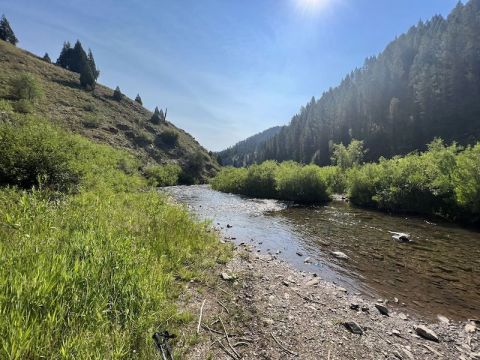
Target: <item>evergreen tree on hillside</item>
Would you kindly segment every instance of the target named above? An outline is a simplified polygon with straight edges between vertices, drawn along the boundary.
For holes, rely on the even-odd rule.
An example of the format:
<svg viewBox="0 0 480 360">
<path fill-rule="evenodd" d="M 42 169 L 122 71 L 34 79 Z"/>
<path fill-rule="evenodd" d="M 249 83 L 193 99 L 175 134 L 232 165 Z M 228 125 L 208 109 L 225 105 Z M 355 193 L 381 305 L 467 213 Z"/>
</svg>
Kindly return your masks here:
<svg viewBox="0 0 480 360">
<path fill-rule="evenodd" d="M 18 44 L 18 40 L 15 35 L 8 21 L 5 16 L 6 15 L 2 15 L 2 17 L 0 21 L 0 39 L 8 42 L 14 45 Z"/>
<path fill-rule="evenodd" d="M 51 60 L 48 53 L 45 53 L 45 54 L 42 59 L 46 62 L 49 63 L 51 63 Z"/>
<path fill-rule="evenodd" d="M 143 105 L 142 99 L 141 98 L 139 94 L 138 93 L 135 99 L 135 101 L 141 105 Z"/>
<path fill-rule="evenodd" d="M 87 61 L 94 76 L 95 80 L 97 80 L 99 76 L 100 72 L 97 68 L 96 65 L 91 49 L 89 49 L 87 57 Z"/>
<path fill-rule="evenodd" d="M 113 94 L 113 99 L 117 101 L 121 101 L 123 97 L 123 95 L 119 87 L 120 86 L 117 86 L 114 91 Z"/>
<path fill-rule="evenodd" d="M 164 115 L 163 110 L 159 110 L 158 107 L 156 107 L 152 116 L 150 120 L 152 123 L 157 124 L 162 123 L 160 122 L 164 121 Z"/>
<path fill-rule="evenodd" d="M 70 42 L 66 41 L 63 45 L 61 52 L 58 59 L 57 58 L 56 64 L 62 67 L 62 68 L 69 69 L 69 66 L 71 62 L 72 50 Z"/>
<path fill-rule="evenodd" d="M 88 91 L 93 91 L 95 88 L 96 82 L 96 78 L 91 68 L 88 64 L 89 63 L 85 63 L 82 70 L 80 74 L 80 83 L 82 87 Z"/>
<path fill-rule="evenodd" d="M 85 65 L 88 64 L 88 60 L 87 55 L 82 46 L 79 40 L 77 40 L 71 52 L 71 56 L 69 65 L 69 69 L 74 72 L 79 73 L 81 73 L 84 68 Z M 92 74 L 95 75 L 93 72 L 95 70 L 91 69 L 92 70 Z"/>
</svg>

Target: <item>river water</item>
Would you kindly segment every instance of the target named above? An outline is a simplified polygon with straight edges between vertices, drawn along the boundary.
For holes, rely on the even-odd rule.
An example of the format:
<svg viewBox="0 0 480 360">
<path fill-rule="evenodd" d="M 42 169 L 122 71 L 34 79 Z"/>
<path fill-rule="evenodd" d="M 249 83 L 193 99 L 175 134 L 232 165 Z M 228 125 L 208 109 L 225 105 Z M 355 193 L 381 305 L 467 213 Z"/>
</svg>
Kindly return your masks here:
<svg viewBox="0 0 480 360">
<path fill-rule="evenodd" d="M 179 202 L 185 204 L 201 219 L 208 219 L 227 236 L 233 238 L 237 244 L 247 243 L 264 253 L 273 254 L 293 265 L 297 269 L 316 273 L 322 278 L 339 284 L 351 292 L 358 292 L 370 297 L 387 299 L 394 305 L 394 298 L 398 299 L 397 307 L 427 318 L 443 315 L 455 320 L 480 317 L 480 233 L 448 224 L 436 224 L 421 218 L 392 216 L 378 212 L 355 208 L 344 202 L 335 201 L 325 206 L 313 207 L 297 207 L 273 200 L 251 199 L 236 195 L 217 192 L 206 186 L 177 186 L 163 189 Z M 391 232 L 403 232 L 411 234 L 412 243 L 400 243 L 393 239 Z M 349 260 L 340 260 L 331 255 L 331 251 L 340 251 L 348 255 Z M 307 257 L 311 258 L 312 263 L 304 263 Z"/>
</svg>

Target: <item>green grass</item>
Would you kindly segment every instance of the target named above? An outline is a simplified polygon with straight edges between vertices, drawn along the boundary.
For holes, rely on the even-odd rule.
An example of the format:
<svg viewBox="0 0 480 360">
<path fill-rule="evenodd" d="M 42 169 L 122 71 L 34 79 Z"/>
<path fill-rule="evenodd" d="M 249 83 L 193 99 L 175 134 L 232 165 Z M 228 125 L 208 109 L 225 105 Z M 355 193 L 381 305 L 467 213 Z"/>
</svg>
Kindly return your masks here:
<svg viewBox="0 0 480 360">
<path fill-rule="evenodd" d="M 1 125 L 3 132 L 14 131 L 13 141 L 2 144 L 5 157 L 0 157 L 0 167 L 14 171 L 25 166 L 36 155 L 32 153 L 38 148 L 63 150 L 68 144 L 68 156 L 63 157 L 61 151 L 50 153 L 50 161 L 61 163 L 61 173 L 66 169 L 78 175 L 78 183 L 73 190 L 60 188 L 41 179 L 31 188 L 12 177 L 9 185 L 0 188 L 0 358 L 5 359 L 132 359 L 150 359 L 155 357 L 151 336 L 153 332 L 167 330 L 177 333 L 193 316 L 177 307 L 176 302 L 185 282 L 194 278 L 207 278 L 216 262 L 225 262 L 229 254 L 206 225 L 193 220 L 183 208 L 172 204 L 163 196 L 148 188 L 147 181 L 139 172 L 140 162 L 128 153 L 94 143 L 80 136 L 67 133 L 34 116 L 9 115 L 8 120 Z M 36 169 L 48 177 L 58 169 L 39 165 Z M 24 157 L 15 157 L 12 153 L 23 147 Z M 15 160 L 6 166 L 6 158 Z"/>
</svg>

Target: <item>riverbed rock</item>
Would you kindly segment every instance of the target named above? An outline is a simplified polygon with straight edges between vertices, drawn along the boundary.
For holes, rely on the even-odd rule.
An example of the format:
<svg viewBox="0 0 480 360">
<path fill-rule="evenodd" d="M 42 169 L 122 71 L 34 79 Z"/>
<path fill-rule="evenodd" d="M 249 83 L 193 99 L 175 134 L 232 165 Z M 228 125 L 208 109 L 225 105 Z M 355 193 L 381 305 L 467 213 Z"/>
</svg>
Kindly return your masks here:
<svg viewBox="0 0 480 360">
<path fill-rule="evenodd" d="M 387 307 L 381 304 L 375 304 L 375 306 L 380 313 L 381 314 L 385 316 L 389 316 L 389 311 Z"/>
<path fill-rule="evenodd" d="M 450 320 L 446 317 L 442 315 L 437 315 L 437 318 L 441 323 L 445 324 L 449 324 L 450 322 Z"/>
<path fill-rule="evenodd" d="M 415 328 L 416 333 L 423 338 L 431 341 L 438 342 L 439 342 L 439 338 L 437 334 L 432 330 L 423 325 L 420 325 Z"/>
<path fill-rule="evenodd" d="M 476 323 L 472 321 L 471 321 L 467 323 L 464 328 L 465 332 L 469 333 L 473 333 L 476 332 L 477 328 Z"/>
<path fill-rule="evenodd" d="M 411 242 L 411 235 L 406 233 L 396 232 L 394 232 L 390 231 L 391 235 L 392 233 L 392 238 L 400 242 Z"/>
<path fill-rule="evenodd" d="M 320 280 L 318 277 L 315 277 L 305 283 L 306 286 L 314 286 L 318 284 L 319 284 Z"/>
<path fill-rule="evenodd" d="M 303 256 L 303 253 L 300 252 L 296 252 L 296 256 L 297 255 L 301 257 Z"/>
<path fill-rule="evenodd" d="M 352 321 L 348 322 L 343 323 L 343 324 L 347 330 L 349 330 L 351 333 L 361 335 L 363 334 L 363 330 L 356 322 Z"/>
<path fill-rule="evenodd" d="M 311 257 L 307 257 L 306 259 L 305 257 L 304 263 L 310 264 L 311 262 L 312 264 L 312 258 Z"/>
<path fill-rule="evenodd" d="M 346 260 L 350 258 L 344 253 L 340 251 L 332 251 L 331 254 L 332 255 L 337 258 L 339 259 Z"/>
<path fill-rule="evenodd" d="M 357 311 L 359 310 L 360 306 L 359 304 L 353 303 L 351 304 L 350 305 L 350 309 Z"/>
</svg>

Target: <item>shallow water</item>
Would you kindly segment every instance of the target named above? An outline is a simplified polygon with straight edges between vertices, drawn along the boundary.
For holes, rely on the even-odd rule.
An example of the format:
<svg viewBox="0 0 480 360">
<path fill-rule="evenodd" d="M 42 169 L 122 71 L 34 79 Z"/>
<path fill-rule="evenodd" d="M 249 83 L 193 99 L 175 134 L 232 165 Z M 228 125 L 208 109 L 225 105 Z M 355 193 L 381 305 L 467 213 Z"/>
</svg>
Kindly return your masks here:
<svg viewBox="0 0 480 360">
<path fill-rule="evenodd" d="M 200 219 L 209 219 L 228 236 L 234 238 L 236 242 L 252 244 L 263 253 L 275 254 L 299 269 L 317 273 L 320 277 L 334 282 L 353 292 L 358 292 L 373 297 L 399 301 L 398 305 L 425 317 L 432 318 L 439 314 L 458 320 L 480 317 L 480 233 L 447 224 L 435 224 L 420 218 L 391 216 L 378 212 L 355 208 L 344 202 L 336 201 L 322 207 L 289 207 L 284 203 L 272 200 L 250 199 L 235 195 L 222 193 L 212 190 L 207 186 L 178 186 L 164 189 L 177 200 L 187 205 Z M 400 243 L 392 239 L 390 231 L 410 233 L 413 243 Z M 331 255 L 331 251 L 341 251 L 349 256 L 349 260 L 340 260 Z M 305 257 L 311 257 L 313 264 L 304 264 Z"/>
</svg>

